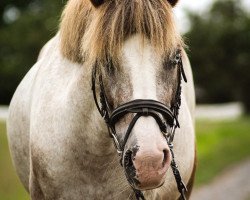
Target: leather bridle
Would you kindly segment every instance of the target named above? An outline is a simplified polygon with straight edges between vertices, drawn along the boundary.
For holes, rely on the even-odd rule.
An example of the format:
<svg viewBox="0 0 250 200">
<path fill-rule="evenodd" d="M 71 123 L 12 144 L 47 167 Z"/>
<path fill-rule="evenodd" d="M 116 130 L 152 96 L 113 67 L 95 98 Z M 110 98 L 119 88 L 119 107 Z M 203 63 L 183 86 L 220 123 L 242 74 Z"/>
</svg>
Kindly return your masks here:
<svg viewBox="0 0 250 200">
<path fill-rule="evenodd" d="M 119 156 L 121 156 L 121 165 L 123 164 L 122 161 L 125 146 L 134 126 L 139 118 L 143 116 L 150 116 L 154 118 L 159 126 L 160 129 L 166 139 L 169 146 L 172 157 L 171 166 L 177 185 L 178 190 L 180 193 L 183 200 L 185 200 L 185 192 L 187 192 L 187 188 L 183 182 L 175 160 L 173 149 L 173 142 L 176 128 L 181 128 L 178 119 L 179 111 L 181 103 L 181 83 L 182 79 L 187 82 L 186 76 L 184 71 L 183 66 L 181 55 L 181 51 L 182 50 L 178 49 L 173 60 L 171 60 L 171 64 L 178 67 L 178 84 L 174 102 L 173 103 L 170 108 L 161 102 L 149 99 L 137 99 L 126 103 L 119 106 L 113 110 L 111 110 L 109 105 L 105 91 L 101 72 L 97 73 L 97 65 L 94 66 L 92 74 L 92 89 L 95 103 L 98 110 L 105 121 L 107 125 L 109 131 L 110 137 L 112 137 Z M 134 114 L 133 118 L 128 127 L 126 133 L 124 137 L 123 142 L 119 141 L 115 128 L 115 123 L 129 113 Z M 137 200 L 145 200 L 143 193 L 139 190 L 137 190 L 132 187 L 135 193 Z M 99 76 L 100 98 L 100 106 L 97 98 L 96 87 L 96 80 Z"/>
</svg>

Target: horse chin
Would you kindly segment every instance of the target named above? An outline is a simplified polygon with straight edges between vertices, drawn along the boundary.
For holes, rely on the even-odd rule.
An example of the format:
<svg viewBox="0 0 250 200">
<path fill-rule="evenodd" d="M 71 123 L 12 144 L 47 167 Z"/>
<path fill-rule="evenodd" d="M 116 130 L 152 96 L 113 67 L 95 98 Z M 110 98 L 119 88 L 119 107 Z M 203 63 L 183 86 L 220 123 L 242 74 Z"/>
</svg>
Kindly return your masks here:
<svg viewBox="0 0 250 200">
<path fill-rule="evenodd" d="M 163 182 L 162 180 L 160 184 L 159 184 L 148 186 L 144 186 L 139 183 L 138 185 L 134 185 L 134 184 L 130 186 L 133 188 L 133 189 L 143 191 L 151 190 L 159 188 L 163 186 L 165 182 L 165 180 L 163 180 Z"/>
</svg>

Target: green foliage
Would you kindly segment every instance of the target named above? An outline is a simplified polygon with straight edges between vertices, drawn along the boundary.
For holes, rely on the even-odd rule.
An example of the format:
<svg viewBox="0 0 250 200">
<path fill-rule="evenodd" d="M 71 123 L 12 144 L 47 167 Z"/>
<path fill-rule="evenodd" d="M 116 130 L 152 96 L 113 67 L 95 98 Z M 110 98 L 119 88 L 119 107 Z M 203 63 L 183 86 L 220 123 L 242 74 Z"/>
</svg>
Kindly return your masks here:
<svg viewBox="0 0 250 200">
<path fill-rule="evenodd" d="M 17 86 L 23 77 L 35 62 L 40 50 L 45 43 L 56 33 L 63 4 L 62 1 L 52 0 L 31 0 L 23 2 L 24 1 L 4 1 L 6 0 L 0 2 L 0 16 L 4 16 L 0 20 L 0 45 L 1 43 L 0 54 L 0 104 L 8 104 Z M 13 8 L 20 14 L 16 20 L 6 20 L 5 16 L 13 10 Z"/>
<path fill-rule="evenodd" d="M 223 169 L 227 168 L 233 164 L 237 163 L 250 156 L 250 150 L 249 146 L 250 136 L 249 132 L 250 128 L 250 118 L 248 117 L 232 121 L 218 122 L 212 122 L 198 121 L 196 128 L 197 132 L 197 136 L 198 168 L 196 178 L 196 185 L 199 185 L 207 183 L 212 179 L 218 175 Z"/>
<path fill-rule="evenodd" d="M 201 16 L 193 13 L 189 13 L 189 16 L 191 24 L 191 29 L 186 35 L 190 49 L 190 57 L 193 68 L 196 86 L 202 92 L 198 93 L 198 102 L 203 102 L 207 103 L 216 102 L 223 102 L 236 100 L 238 101 L 242 100 L 245 104 L 248 112 L 250 109 L 250 96 L 247 91 L 250 84 L 250 70 L 248 58 L 250 54 L 250 18 L 240 6 L 239 1 L 229 0 L 221 0 L 215 2 L 211 9 L 208 13 Z"/>
</svg>

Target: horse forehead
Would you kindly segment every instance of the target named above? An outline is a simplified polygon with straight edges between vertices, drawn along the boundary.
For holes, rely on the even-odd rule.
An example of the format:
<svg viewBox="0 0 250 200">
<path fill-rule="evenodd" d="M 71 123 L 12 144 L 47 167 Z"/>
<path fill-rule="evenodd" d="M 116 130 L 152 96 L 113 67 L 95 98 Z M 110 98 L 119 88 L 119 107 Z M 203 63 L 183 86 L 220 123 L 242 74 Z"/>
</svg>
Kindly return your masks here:
<svg viewBox="0 0 250 200">
<path fill-rule="evenodd" d="M 143 69 L 156 68 L 157 64 L 159 61 L 159 57 L 156 55 L 152 45 L 149 44 L 148 40 L 144 38 L 144 39 L 139 35 L 135 35 L 126 40 L 124 44 L 123 51 L 124 59 L 127 64 L 126 67 L 130 67 Z"/>
<path fill-rule="evenodd" d="M 131 80 L 133 93 L 133 99 L 137 99 L 144 98 L 153 99 L 157 100 L 156 95 L 156 77 L 157 71 L 159 64 L 159 58 L 155 53 L 153 48 L 148 41 L 142 39 L 139 35 L 135 35 L 127 40 L 124 44 L 123 51 L 123 61 L 122 65 L 124 66 L 125 70 L 129 72 Z"/>
</svg>

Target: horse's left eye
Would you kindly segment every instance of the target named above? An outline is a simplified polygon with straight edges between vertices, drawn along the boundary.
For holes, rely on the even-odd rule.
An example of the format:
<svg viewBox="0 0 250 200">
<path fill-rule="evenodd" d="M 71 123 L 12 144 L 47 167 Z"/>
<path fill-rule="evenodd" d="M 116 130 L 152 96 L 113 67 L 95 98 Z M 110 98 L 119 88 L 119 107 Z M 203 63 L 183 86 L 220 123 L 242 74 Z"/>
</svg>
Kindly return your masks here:
<svg viewBox="0 0 250 200">
<path fill-rule="evenodd" d="M 173 64 L 176 65 L 180 63 L 181 59 L 181 50 L 177 50 L 177 51 L 173 60 Z"/>
<path fill-rule="evenodd" d="M 177 58 L 169 58 L 165 60 L 163 64 L 164 68 L 167 69 L 171 69 L 176 68 L 174 67 L 178 64 L 179 60 L 178 62 Z"/>
<path fill-rule="evenodd" d="M 178 49 L 175 54 L 169 57 L 164 63 L 164 67 L 169 68 L 167 69 L 172 68 L 173 68 L 177 66 L 181 61 L 181 50 Z"/>
</svg>

